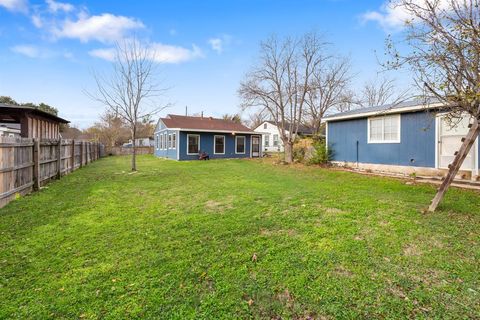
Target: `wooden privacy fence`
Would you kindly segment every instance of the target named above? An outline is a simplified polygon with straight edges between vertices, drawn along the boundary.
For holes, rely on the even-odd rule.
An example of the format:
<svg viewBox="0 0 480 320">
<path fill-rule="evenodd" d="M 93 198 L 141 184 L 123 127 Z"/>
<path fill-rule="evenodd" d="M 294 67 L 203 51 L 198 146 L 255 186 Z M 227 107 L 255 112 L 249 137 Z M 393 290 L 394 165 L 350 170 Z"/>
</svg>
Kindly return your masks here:
<svg viewBox="0 0 480 320">
<path fill-rule="evenodd" d="M 12 200 L 18 195 L 23 195 L 39 189 L 49 181 L 54 178 L 58 178 L 100 158 L 103 154 L 103 146 L 98 143 L 74 140 L 46 140 L 19 138 L 0 137 L 0 208 Z"/>
</svg>

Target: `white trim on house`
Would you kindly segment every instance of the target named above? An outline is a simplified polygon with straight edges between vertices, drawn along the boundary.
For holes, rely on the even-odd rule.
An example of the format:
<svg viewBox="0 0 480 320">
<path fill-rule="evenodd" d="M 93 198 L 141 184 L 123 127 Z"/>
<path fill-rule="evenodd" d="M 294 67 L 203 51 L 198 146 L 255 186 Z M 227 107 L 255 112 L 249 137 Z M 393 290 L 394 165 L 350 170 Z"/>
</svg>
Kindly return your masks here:
<svg viewBox="0 0 480 320">
<path fill-rule="evenodd" d="M 177 132 L 176 143 L 177 144 L 176 147 L 176 159 L 179 160 L 180 160 L 180 134 L 181 133 Z"/>
<path fill-rule="evenodd" d="M 172 132 L 171 134 L 172 138 L 171 146 L 173 146 L 170 148 L 175 149 L 176 149 L 176 146 L 177 142 L 176 144 L 177 137 L 176 132 Z"/>
<path fill-rule="evenodd" d="M 187 134 L 186 152 L 187 155 L 198 155 L 201 149 L 200 150 L 200 146 L 201 138 L 199 134 Z M 198 138 L 198 152 L 196 153 L 189 153 L 189 137 L 192 136 L 197 136 Z"/>
<path fill-rule="evenodd" d="M 262 143 L 262 135 L 260 134 L 255 134 L 250 136 L 250 158 L 253 158 L 253 138 L 254 136 L 258 137 L 259 141 L 259 152 L 258 158 L 261 158 L 262 156 L 262 147 L 261 149 Z"/>
<path fill-rule="evenodd" d="M 440 142 L 439 131 L 440 120 L 441 114 L 436 114 L 435 121 L 435 138 L 434 136 L 435 142 L 435 168 L 438 169 L 439 167 L 439 146 Z"/>
<path fill-rule="evenodd" d="M 399 114 L 396 114 L 392 115 L 385 115 L 367 118 L 367 143 L 370 144 L 384 144 L 397 143 L 401 143 L 401 115 Z M 385 119 L 388 118 L 397 118 L 397 131 L 398 138 L 393 140 L 386 140 L 384 139 L 385 133 Z M 382 130 L 383 140 L 371 140 L 370 131 L 371 122 L 372 120 L 376 120 L 378 119 L 383 119 L 382 124 Z"/>
<path fill-rule="evenodd" d="M 328 122 L 326 122 L 325 131 L 325 146 L 327 147 L 325 147 L 328 152 Z"/>
<path fill-rule="evenodd" d="M 436 108 L 440 107 L 444 105 L 443 103 L 433 103 L 435 104 L 423 105 L 424 104 L 410 107 L 398 108 L 392 108 L 385 110 L 379 111 L 375 111 L 353 114 L 343 115 L 339 114 L 338 116 L 333 116 L 321 119 L 326 122 L 331 121 L 351 119 L 360 118 L 364 118 L 372 116 L 381 116 L 391 114 L 397 114 L 410 112 L 414 111 L 418 111 Z"/>
<path fill-rule="evenodd" d="M 246 137 L 244 136 L 235 136 L 235 154 L 246 154 Z M 237 139 L 239 138 L 243 138 L 244 140 L 244 151 L 242 152 L 237 152 Z"/>
<path fill-rule="evenodd" d="M 213 147 L 214 155 L 225 155 L 225 151 L 226 137 L 225 135 L 214 135 Z M 223 139 L 223 152 L 221 153 L 217 153 L 216 150 L 216 138 L 218 137 L 222 137 Z"/>
<path fill-rule="evenodd" d="M 168 149 L 172 149 L 172 135 L 170 132 L 168 135 Z"/>
</svg>

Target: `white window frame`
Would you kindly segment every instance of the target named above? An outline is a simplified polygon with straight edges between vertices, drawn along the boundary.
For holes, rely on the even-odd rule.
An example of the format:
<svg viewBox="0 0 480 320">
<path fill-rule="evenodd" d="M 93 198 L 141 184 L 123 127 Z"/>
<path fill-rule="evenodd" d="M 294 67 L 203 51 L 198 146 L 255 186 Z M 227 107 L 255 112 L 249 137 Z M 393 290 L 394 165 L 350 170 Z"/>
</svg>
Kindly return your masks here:
<svg viewBox="0 0 480 320">
<path fill-rule="evenodd" d="M 372 144 L 393 143 L 401 143 L 401 115 L 399 114 L 396 114 L 392 115 L 387 115 L 383 116 L 371 117 L 367 118 L 367 140 L 368 144 Z M 398 134 L 397 139 L 390 140 L 386 140 L 384 139 L 385 135 L 385 119 L 387 118 L 396 118 L 398 129 Z M 383 139 L 381 140 L 371 140 L 370 129 L 370 125 L 372 120 L 379 120 L 377 119 L 382 119 L 382 133 Z"/>
<path fill-rule="evenodd" d="M 164 138 L 164 148 L 162 149 L 167 150 L 167 146 L 168 146 L 167 144 L 168 140 L 166 131 L 164 134 L 163 132 Z"/>
<path fill-rule="evenodd" d="M 157 136 L 159 140 L 159 150 L 163 150 L 163 134 L 158 134 Z"/>
<path fill-rule="evenodd" d="M 156 134 L 156 141 L 155 142 L 156 150 L 159 150 L 159 136 L 160 135 Z"/>
<path fill-rule="evenodd" d="M 267 133 L 264 137 L 264 147 L 270 147 L 270 139 L 269 139 L 270 137 Z"/>
<path fill-rule="evenodd" d="M 235 139 L 235 154 L 246 154 L 246 136 L 236 136 Z M 244 140 L 244 152 L 237 152 L 237 143 L 239 138 L 243 138 Z"/>
<path fill-rule="evenodd" d="M 172 134 L 168 134 L 168 149 L 172 149 Z"/>
<path fill-rule="evenodd" d="M 198 155 L 201 149 L 201 136 L 198 134 L 187 134 L 186 152 L 187 155 Z M 189 153 L 189 137 L 192 136 L 197 136 L 198 138 L 198 152 L 196 153 Z"/>
<path fill-rule="evenodd" d="M 226 146 L 225 147 L 226 142 L 226 138 L 225 135 L 214 135 L 213 148 L 214 154 L 217 155 L 223 155 L 225 154 L 225 150 Z M 219 137 L 223 138 L 223 152 L 219 153 L 216 152 L 216 138 L 217 138 Z"/>
<path fill-rule="evenodd" d="M 172 149 L 176 149 L 176 133 L 172 133 Z"/>
<path fill-rule="evenodd" d="M 263 129 L 267 129 L 268 127 L 267 123 L 264 123 L 263 128 Z"/>
<path fill-rule="evenodd" d="M 280 142 L 279 135 L 277 134 L 273 134 L 272 139 L 272 146 L 275 147 L 279 146 L 280 145 L 279 140 Z"/>
</svg>

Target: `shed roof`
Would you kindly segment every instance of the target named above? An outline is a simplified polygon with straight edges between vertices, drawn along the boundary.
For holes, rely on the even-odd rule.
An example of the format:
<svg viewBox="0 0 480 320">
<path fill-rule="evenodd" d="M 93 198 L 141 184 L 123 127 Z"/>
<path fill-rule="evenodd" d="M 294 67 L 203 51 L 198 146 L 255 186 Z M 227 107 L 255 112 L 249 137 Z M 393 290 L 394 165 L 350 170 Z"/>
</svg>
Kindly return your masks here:
<svg viewBox="0 0 480 320">
<path fill-rule="evenodd" d="M 399 113 L 418 111 L 427 109 L 438 108 L 443 105 L 436 100 L 427 101 L 423 100 L 412 100 L 398 103 L 381 105 L 379 106 L 374 106 L 348 111 L 334 114 L 327 116 L 322 119 L 325 121 L 330 121 L 347 119 L 360 118 L 364 117 L 384 114 Z"/>
<path fill-rule="evenodd" d="M 33 107 L 27 106 L 23 106 L 15 105 L 0 103 L 0 112 L 5 113 L 16 111 L 23 111 L 23 112 L 36 114 L 55 121 L 63 123 L 69 123 L 69 121 L 50 113 Z"/>
<path fill-rule="evenodd" d="M 219 132 L 217 131 L 226 132 L 231 132 L 254 133 L 254 131 L 247 127 L 243 125 L 230 120 L 228 120 L 210 117 L 203 117 L 185 116 L 169 114 L 164 118 L 160 118 L 167 128 L 173 129 L 186 130 L 193 130 Z"/>
</svg>

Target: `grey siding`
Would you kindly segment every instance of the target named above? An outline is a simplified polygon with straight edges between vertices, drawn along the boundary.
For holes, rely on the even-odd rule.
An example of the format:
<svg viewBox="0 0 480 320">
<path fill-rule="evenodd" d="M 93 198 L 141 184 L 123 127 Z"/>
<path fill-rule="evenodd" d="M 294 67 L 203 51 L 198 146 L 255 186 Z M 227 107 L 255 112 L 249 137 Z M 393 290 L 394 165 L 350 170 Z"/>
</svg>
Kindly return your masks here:
<svg viewBox="0 0 480 320">
<path fill-rule="evenodd" d="M 369 144 L 367 138 L 367 118 L 354 119 L 339 121 L 333 121 L 328 123 L 328 141 L 329 147 L 333 152 L 333 161 L 342 161 L 394 165 L 428 167 L 435 167 L 435 114 L 422 111 L 420 112 L 405 113 L 401 114 L 401 143 L 383 143 Z"/>
<path fill-rule="evenodd" d="M 156 127 L 162 130 L 155 132 L 154 137 L 154 153 L 157 157 L 161 157 L 171 159 L 178 160 L 177 154 L 178 140 L 179 136 L 179 132 L 174 130 L 169 130 L 164 127 L 163 128 L 159 127 Z M 166 134 L 167 140 L 168 142 L 168 136 L 169 134 L 173 134 L 175 133 L 176 135 L 176 145 L 172 145 L 172 147 L 168 149 L 168 143 L 166 149 L 157 148 L 158 144 L 159 135 Z"/>
</svg>

